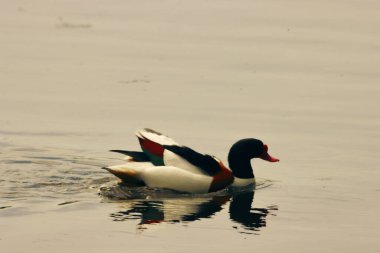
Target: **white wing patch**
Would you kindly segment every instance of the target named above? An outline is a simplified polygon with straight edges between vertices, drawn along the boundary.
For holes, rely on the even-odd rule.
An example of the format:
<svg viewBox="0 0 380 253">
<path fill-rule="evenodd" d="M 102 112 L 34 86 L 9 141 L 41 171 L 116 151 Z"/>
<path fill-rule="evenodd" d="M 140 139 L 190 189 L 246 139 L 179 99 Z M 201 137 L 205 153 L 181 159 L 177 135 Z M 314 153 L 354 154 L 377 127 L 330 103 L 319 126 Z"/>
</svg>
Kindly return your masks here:
<svg viewBox="0 0 380 253">
<path fill-rule="evenodd" d="M 208 174 L 196 166 L 195 166 L 189 162 L 185 159 L 178 155 L 173 152 L 169 151 L 170 150 L 165 149 L 164 154 L 164 164 L 168 166 L 172 166 L 185 170 L 189 172 L 198 174 L 203 175 L 208 175 Z"/>
<path fill-rule="evenodd" d="M 136 131 L 136 135 L 137 137 L 147 139 L 152 141 L 161 145 L 178 145 L 179 147 L 179 144 L 169 137 L 166 136 L 162 134 L 159 134 L 151 130 L 143 129 L 144 130 L 140 130 Z"/>
</svg>

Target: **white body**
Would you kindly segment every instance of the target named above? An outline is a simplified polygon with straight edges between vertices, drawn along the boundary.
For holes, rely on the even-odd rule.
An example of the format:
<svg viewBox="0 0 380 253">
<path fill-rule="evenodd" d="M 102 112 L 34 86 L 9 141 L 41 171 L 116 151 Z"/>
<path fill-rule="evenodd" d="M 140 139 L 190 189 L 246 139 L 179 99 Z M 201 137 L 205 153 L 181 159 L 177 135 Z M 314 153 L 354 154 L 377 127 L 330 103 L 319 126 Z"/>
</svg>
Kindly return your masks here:
<svg viewBox="0 0 380 253">
<path fill-rule="evenodd" d="M 144 182 L 147 186 L 152 187 L 163 188 L 190 193 L 208 193 L 213 177 L 208 176 L 197 173 L 193 173 L 178 167 L 170 166 L 155 166 L 148 162 L 131 162 L 122 165 L 112 166 L 105 168 L 112 173 L 121 173 L 127 177 L 134 181 L 137 180 Z"/>
</svg>

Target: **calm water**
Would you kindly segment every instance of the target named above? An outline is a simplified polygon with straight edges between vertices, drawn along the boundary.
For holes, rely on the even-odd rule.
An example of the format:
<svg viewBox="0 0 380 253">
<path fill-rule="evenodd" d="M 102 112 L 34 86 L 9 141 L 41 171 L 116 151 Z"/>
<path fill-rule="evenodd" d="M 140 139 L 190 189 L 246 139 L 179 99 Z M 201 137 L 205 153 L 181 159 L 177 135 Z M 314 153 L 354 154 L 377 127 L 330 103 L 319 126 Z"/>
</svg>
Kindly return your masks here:
<svg viewBox="0 0 380 253">
<path fill-rule="evenodd" d="M 380 28 L 379 2 L 369 0 L 267 1 L 192 1 L 60 0 L 2 1 L 0 20 L 0 200 L 0 246 L 8 252 L 68 252 L 124 252 L 128 249 L 135 252 L 240 252 L 253 250 L 263 252 L 379 252 L 380 194 L 378 155 L 380 148 L 380 70 Z M 215 155 L 225 162 L 230 145 L 241 138 L 256 137 L 268 144 L 271 153 L 282 160 L 277 165 L 253 160 L 254 173 L 261 181 L 256 190 L 237 193 L 224 192 L 208 196 L 179 196 L 153 189 L 140 188 L 133 191 L 117 184 L 116 178 L 99 168 L 105 165 L 114 165 L 121 162 L 120 155 L 109 153 L 110 149 L 139 149 L 138 143 L 132 132 L 143 127 L 153 128 L 198 151 Z"/>
</svg>

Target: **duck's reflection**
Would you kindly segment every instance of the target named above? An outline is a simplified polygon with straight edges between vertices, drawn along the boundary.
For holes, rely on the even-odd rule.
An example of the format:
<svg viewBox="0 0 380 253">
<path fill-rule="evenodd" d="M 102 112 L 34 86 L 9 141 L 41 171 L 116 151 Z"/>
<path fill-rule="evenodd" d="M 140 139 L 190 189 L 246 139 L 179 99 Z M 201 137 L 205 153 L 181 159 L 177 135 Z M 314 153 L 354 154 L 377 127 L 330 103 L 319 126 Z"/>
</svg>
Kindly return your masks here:
<svg viewBox="0 0 380 253">
<path fill-rule="evenodd" d="M 252 231 L 257 231 L 262 227 L 266 227 L 266 219 L 269 214 L 273 214 L 273 211 L 278 210 L 277 206 L 272 206 L 265 208 L 251 208 L 253 201 L 255 192 L 242 192 L 242 193 L 234 195 L 230 203 L 229 210 L 231 220 L 242 225 L 244 229 Z"/>
<path fill-rule="evenodd" d="M 248 233 L 260 230 L 261 227 L 265 227 L 268 214 L 272 214 L 278 207 L 272 206 L 264 208 L 252 208 L 252 204 L 254 199 L 254 191 L 249 191 L 219 196 L 191 198 L 170 198 L 159 200 L 130 200 L 122 205 L 125 210 L 110 214 L 114 221 L 122 221 L 140 219 L 137 229 L 147 229 L 150 225 L 163 222 L 172 223 L 182 222 L 186 223 L 202 219 L 210 218 L 223 209 L 225 205 L 229 202 L 229 216 L 233 223 L 232 227 L 243 233 Z"/>
</svg>

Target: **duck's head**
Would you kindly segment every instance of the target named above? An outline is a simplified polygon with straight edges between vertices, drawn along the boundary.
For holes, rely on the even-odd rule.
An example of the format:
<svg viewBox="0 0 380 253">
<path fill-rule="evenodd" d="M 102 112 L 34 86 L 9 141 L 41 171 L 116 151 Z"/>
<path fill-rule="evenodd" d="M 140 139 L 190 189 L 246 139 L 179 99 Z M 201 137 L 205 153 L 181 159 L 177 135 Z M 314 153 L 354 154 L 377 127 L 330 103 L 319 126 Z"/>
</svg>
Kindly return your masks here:
<svg viewBox="0 0 380 253">
<path fill-rule="evenodd" d="M 252 138 L 249 138 L 240 140 L 234 144 L 231 148 L 228 156 L 228 160 L 230 168 L 235 176 L 239 178 L 252 178 L 254 177 L 252 168 L 250 162 L 251 159 L 256 158 L 260 158 L 267 161 L 272 162 L 277 162 L 280 160 L 268 154 L 268 145 L 265 144 L 260 140 Z"/>
</svg>

